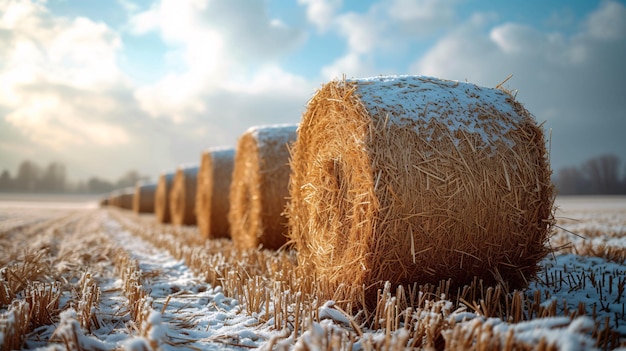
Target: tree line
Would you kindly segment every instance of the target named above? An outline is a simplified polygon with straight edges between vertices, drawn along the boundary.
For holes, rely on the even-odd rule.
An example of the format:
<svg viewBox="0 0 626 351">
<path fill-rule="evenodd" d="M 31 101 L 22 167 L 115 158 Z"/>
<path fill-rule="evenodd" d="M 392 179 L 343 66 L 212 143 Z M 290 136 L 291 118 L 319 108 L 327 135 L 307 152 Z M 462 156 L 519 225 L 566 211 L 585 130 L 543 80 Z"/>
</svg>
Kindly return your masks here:
<svg viewBox="0 0 626 351">
<path fill-rule="evenodd" d="M 41 193 L 106 193 L 119 188 L 134 186 L 140 180 L 145 180 L 147 177 L 140 175 L 137 171 L 133 170 L 128 171 L 116 181 L 111 181 L 96 177 L 92 177 L 85 181 L 72 182 L 68 180 L 66 166 L 60 162 L 52 162 L 45 167 L 42 167 L 35 162 L 28 160 L 23 160 L 19 166 L 16 175 L 12 176 L 9 170 L 4 169 L 0 175 L 0 192 Z"/>
<path fill-rule="evenodd" d="M 626 170 L 620 171 L 621 163 L 619 157 L 613 154 L 605 154 L 590 159 L 586 161 L 579 166 L 572 166 L 561 168 L 556 175 L 554 182 L 559 195 L 589 195 L 594 194 L 603 195 L 626 194 Z"/>
<path fill-rule="evenodd" d="M 148 179 L 132 169 L 115 181 L 111 181 L 96 177 L 92 177 L 85 181 L 71 182 L 67 180 L 66 166 L 60 162 L 52 162 L 46 167 L 42 167 L 28 159 L 20 163 L 16 176 L 12 177 L 9 171 L 5 169 L 0 175 L 0 192 L 49 193 L 106 193 L 119 188 L 134 186 L 137 181 Z M 621 161 L 617 156 L 612 154 L 606 154 L 589 159 L 579 166 L 570 166 L 559 169 L 553 179 L 559 195 L 626 194 L 626 169 L 620 173 Z"/>
</svg>

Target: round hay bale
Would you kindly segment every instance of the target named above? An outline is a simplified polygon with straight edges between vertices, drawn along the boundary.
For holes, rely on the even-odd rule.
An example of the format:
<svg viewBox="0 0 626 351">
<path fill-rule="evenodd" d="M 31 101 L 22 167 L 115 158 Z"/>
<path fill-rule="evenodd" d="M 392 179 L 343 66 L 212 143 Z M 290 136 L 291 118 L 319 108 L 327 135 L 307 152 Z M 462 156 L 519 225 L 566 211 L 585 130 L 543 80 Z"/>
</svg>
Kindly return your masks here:
<svg viewBox="0 0 626 351">
<path fill-rule="evenodd" d="M 109 206 L 114 207 L 119 207 L 119 200 L 118 191 L 112 191 L 108 196 L 108 202 Z"/>
<path fill-rule="evenodd" d="M 135 213 L 154 213 L 155 209 L 155 196 L 157 184 L 153 182 L 147 182 L 139 181 L 136 185 L 133 200 L 133 204 L 132 208 Z"/>
<path fill-rule="evenodd" d="M 196 204 L 196 212 L 197 222 L 201 235 L 207 239 L 222 238 L 230 238 L 230 232 L 228 220 L 229 202 L 229 192 L 232 176 L 235 150 L 231 147 L 226 148 L 212 148 L 202 153 L 198 177 Z"/>
<path fill-rule="evenodd" d="M 173 180 L 174 178 L 175 172 L 168 172 L 160 174 L 157 182 L 157 186 L 155 196 L 155 214 L 156 218 L 159 223 L 171 223 L 170 207 L 170 203 L 169 198 Z"/>
<path fill-rule="evenodd" d="M 108 195 L 107 197 L 105 197 L 101 198 L 99 202 L 99 206 L 102 207 L 110 206 L 109 199 Z"/>
<path fill-rule="evenodd" d="M 134 187 L 128 187 L 119 190 L 116 196 L 116 201 L 117 207 L 128 210 L 132 210 L 134 193 Z"/>
<path fill-rule="evenodd" d="M 172 223 L 176 225 L 196 225 L 195 203 L 196 201 L 197 177 L 199 168 L 197 164 L 193 165 L 184 165 L 179 167 L 176 171 L 170 192 L 170 211 Z"/>
<path fill-rule="evenodd" d="M 296 247 L 300 265 L 310 264 L 320 278 L 328 281 L 331 288 L 341 284 L 358 289 L 366 286 L 366 296 L 374 296 L 385 280 L 394 284 L 433 283 L 449 278 L 454 288 L 470 283 L 476 275 L 486 283 L 506 283 L 511 288 L 522 288 L 537 273 L 537 264 L 549 251 L 546 245 L 553 220 L 553 189 L 543 132 L 531 114 L 506 91 L 428 77 L 401 76 L 335 81 L 325 84 L 310 101 L 304 114 L 292 152 L 290 191 L 291 201 L 287 211 L 291 239 Z"/>
<path fill-rule="evenodd" d="M 229 220 L 232 239 L 238 248 L 255 248 L 261 245 L 265 248 L 272 249 L 278 249 L 286 243 L 287 221 L 283 214 L 289 192 L 288 188 L 290 171 L 289 162 L 289 144 L 295 141 L 297 125 L 270 125 L 252 127 L 240 136 L 236 150 L 230 193 L 230 201 Z"/>
</svg>

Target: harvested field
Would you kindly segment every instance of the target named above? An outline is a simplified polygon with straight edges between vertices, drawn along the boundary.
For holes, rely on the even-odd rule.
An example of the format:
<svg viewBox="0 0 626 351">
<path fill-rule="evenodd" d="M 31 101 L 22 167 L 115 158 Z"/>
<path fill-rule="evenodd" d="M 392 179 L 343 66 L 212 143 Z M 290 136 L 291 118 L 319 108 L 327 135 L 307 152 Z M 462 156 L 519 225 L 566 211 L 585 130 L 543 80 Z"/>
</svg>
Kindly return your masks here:
<svg viewBox="0 0 626 351">
<path fill-rule="evenodd" d="M 352 305 L 336 296 L 324 296 L 313 275 L 297 267 L 295 253 L 290 251 L 238 250 L 227 239 L 203 240 L 195 227 L 180 227 L 157 223 L 153 215 L 137 215 L 131 211 L 108 207 L 100 210 L 91 204 L 76 206 L 10 201 L 0 203 L 0 336 L 3 349 L 47 349 L 98 350 L 133 349 L 191 350 L 225 348 L 232 349 L 403 349 L 407 347 L 456 350 L 517 349 L 568 350 L 602 348 L 613 349 L 626 344 L 626 197 L 614 198 L 557 198 L 557 229 L 551 240 L 552 247 L 565 246 L 542 261 L 540 274 L 527 290 L 506 292 L 500 286 L 486 286 L 479 281 L 458 291 L 449 291 L 445 281 L 435 286 L 412 286 L 381 290 L 376 308 L 352 312 Z"/>
</svg>

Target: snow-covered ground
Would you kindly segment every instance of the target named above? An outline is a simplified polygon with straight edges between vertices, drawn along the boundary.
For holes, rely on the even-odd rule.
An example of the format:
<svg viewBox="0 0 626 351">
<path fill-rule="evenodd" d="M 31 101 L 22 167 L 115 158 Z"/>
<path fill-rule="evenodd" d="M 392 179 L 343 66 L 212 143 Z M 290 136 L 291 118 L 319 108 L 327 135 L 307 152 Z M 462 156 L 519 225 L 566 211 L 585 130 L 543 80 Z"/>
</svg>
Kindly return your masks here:
<svg viewBox="0 0 626 351">
<path fill-rule="evenodd" d="M 77 272 L 90 272 L 94 276 L 101 293 L 100 301 L 94 309 L 98 326 L 73 332 L 83 349 L 98 350 L 159 348 L 165 350 L 249 349 L 320 349 L 331 348 L 354 349 L 384 346 L 404 346 L 422 342 L 409 339 L 415 332 L 401 327 L 391 332 L 382 326 L 378 329 L 355 325 L 353 317 L 337 307 L 333 301 L 318 301 L 316 316 L 307 320 L 303 333 L 294 333 L 293 325 L 288 323 L 279 328 L 271 317 L 275 299 L 271 299 L 256 313 L 247 312 L 245 301 L 240 301 L 222 287 L 210 285 L 183 260 L 130 231 L 120 219 L 132 220 L 135 214 L 91 209 L 92 205 L 83 204 L 84 211 L 61 206 L 52 210 L 47 203 L 16 208 L 6 202 L 0 205 L 0 238 L 15 240 L 19 238 L 15 228 L 24 228 L 25 245 L 48 246 L 70 261 L 62 263 L 54 258 L 59 276 L 71 288 L 63 293 L 60 302 L 59 322 L 39 327 L 27 335 L 25 348 L 66 349 L 58 335 L 67 335 L 67 328 L 77 328 L 74 292 L 78 283 Z M 604 328 L 607 321 L 613 331 L 621 334 L 621 345 L 626 347 L 626 257 L 620 249 L 626 248 L 626 197 L 598 198 L 564 197 L 557 200 L 557 229 L 551 241 L 554 247 L 570 244 L 544 259 L 540 275 L 524 293 L 528 301 L 540 294 L 543 307 L 557 309 L 556 317 L 535 317 L 528 321 L 513 323 L 480 314 L 476 306 L 456 306 L 450 301 L 437 298 L 414 311 L 410 318 L 435 326 L 447 326 L 441 333 L 448 349 L 461 348 L 460 340 L 468 340 L 474 347 L 494 340 L 483 340 L 487 334 L 504 346 L 510 338 L 531 345 L 540 345 L 540 339 L 556 345 L 562 350 L 592 350 L 596 341 L 591 335 L 595 328 Z M 112 267 L 115 263 L 105 252 L 86 254 L 91 244 L 96 252 L 101 247 L 115 247 L 127 252 L 141 270 L 141 286 L 147 294 L 150 329 L 148 334 L 140 332 L 141 326 L 134 325 L 129 314 L 128 297 L 123 294 L 124 282 Z M 5 319 L 0 318 L 0 343 L 4 338 L 1 325 L 8 323 L 7 306 L 1 306 Z M 150 216 L 139 216 L 136 221 L 151 221 Z M 285 306 L 289 313 L 294 313 L 294 306 Z M 81 244 L 70 245 L 68 241 Z"/>
</svg>

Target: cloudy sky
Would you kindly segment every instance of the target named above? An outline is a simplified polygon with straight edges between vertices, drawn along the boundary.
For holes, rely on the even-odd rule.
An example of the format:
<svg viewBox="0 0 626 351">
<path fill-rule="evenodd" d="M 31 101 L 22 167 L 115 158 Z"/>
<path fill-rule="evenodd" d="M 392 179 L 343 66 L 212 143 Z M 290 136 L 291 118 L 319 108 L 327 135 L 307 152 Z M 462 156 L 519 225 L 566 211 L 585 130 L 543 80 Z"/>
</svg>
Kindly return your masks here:
<svg viewBox="0 0 626 351">
<path fill-rule="evenodd" d="M 321 84 L 339 76 L 362 77 L 386 74 L 418 74 L 471 82 L 492 88 L 512 73 L 513 77 L 505 87 L 518 90 L 518 98 L 551 133 L 551 157 L 553 169 L 576 164 L 603 153 L 615 153 L 626 163 L 626 1 L 525 0 L 521 1 L 436 0 L 58 0 L 0 0 L 0 170 L 9 169 L 14 176 L 20 161 L 29 159 L 43 165 L 56 160 L 66 163 L 71 180 L 97 176 L 114 180 L 131 168 L 153 177 L 184 162 L 197 162 L 201 151 L 210 146 L 235 145 L 237 137 L 251 125 L 298 122 L 309 98 Z"/>
</svg>

